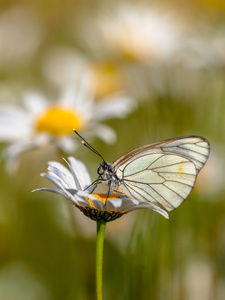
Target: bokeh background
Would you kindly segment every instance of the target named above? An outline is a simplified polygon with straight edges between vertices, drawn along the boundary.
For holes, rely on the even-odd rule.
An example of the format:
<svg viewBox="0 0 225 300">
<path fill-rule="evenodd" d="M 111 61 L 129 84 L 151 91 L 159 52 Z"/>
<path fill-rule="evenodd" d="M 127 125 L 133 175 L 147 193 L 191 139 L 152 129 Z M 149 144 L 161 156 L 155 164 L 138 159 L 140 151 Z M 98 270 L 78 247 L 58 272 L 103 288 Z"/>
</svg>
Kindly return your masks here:
<svg viewBox="0 0 225 300">
<path fill-rule="evenodd" d="M 210 141 L 211 151 L 209 160 L 199 175 L 194 189 L 186 201 L 176 210 L 171 212 L 169 221 L 153 212 L 145 210 L 131 213 L 107 225 L 104 258 L 104 299 L 135 299 L 222 300 L 225 296 L 225 157 L 224 153 L 225 139 L 225 5 L 223 0 L 161 1 L 132 1 L 40 0 L 2 1 L 0 5 L 0 106 L 10 103 L 21 106 L 23 93 L 29 90 L 39 90 L 50 97 L 57 97 L 64 86 L 77 80 L 84 71 L 90 73 L 96 103 L 106 96 L 122 91 L 135 102 L 132 112 L 123 119 L 112 119 L 104 122 L 114 129 L 118 140 L 110 146 L 97 138 L 91 140 L 92 145 L 100 152 L 107 161 L 112 162 L 127 151 L 144 144 L 185 135 L 202 135 Z M 95 223 L 84 216 L 62 197 L 45 193 L 30 193 L 33 189 L 51 185 L 38 175 L 45 171 L 49 160 L 61 161 L 67 154 L 57 153 L 52 146 L 27 152 L 21 157 L 18 169 L 12 174 L 6 171 L 4 154 L 8 143 L 1 141 L 0 184 L 0 299 L 17 300 L 78 300 L 95 299 Z M 81 145 L 71 154 L 85 162 L 94 181 L 100 159 Z"/>
</svg>

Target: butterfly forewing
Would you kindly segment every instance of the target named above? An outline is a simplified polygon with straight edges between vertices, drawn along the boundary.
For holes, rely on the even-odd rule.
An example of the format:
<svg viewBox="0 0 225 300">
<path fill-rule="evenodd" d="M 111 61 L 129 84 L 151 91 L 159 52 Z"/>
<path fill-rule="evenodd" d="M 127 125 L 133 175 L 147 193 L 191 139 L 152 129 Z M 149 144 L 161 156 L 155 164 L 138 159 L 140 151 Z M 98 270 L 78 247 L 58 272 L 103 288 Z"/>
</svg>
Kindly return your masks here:
<svg viewBox="0 0 225 300">
<path fill-rule="evenodd" d="M 205 163 L 209 154 L 209 143 L 204 139 L 200 137 L 183 137 L 143 146 L 135 149 L 126 154 L 113 163 L 116 173 L 122 183 L 116 188 L 119 192 L 143 202 L 151 202 L 160 206 L 169 211 L 179 206 L 192 190 L 198 173 Z"/>
<path fill-rule="evenodd" d="M 189 159 L 194 162 L 195 166 L 196 166 L 197 172 L 199 172 L 206 162 L 208 158 L 209 154 L 209 145 L 208 141 L 202 138 L 198 137 L 187 137 L 178 139 L 174 140 L 171 140 L 171 143 L 168 143 L 164 146 L 162 146 L 163 151 L 168 152 L 177 153 L 175 154 L 180 155 Z"/>
</svg>

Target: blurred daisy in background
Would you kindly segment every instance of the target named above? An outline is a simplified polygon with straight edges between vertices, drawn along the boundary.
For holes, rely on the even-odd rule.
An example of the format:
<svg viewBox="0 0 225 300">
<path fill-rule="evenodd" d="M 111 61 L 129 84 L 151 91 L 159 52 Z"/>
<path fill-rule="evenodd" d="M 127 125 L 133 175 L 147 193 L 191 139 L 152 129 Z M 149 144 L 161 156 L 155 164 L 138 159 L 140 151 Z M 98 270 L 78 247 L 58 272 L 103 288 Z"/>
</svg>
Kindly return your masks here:
<svg viewBox="0 0 225 300">
<path fill-rule="evenodd" d="M 133 60 L 142 60 L 150 62 L 158 61 L 160 59 L 166 59 L 176 50 L 178 43 L 179 31 L 179 27 L 168 18 L 168 16 L 164 16 L 156 11 L 147 9 L 147 7 L 128 7 L 121 7 L 118 13 L 114 19 L 110 18 L 100 20 L 100 28 L 107 45 L 114 53 L 121 54 L 122 57 Z"/>
<path fill-rule="evenodd" d="M 103 60 L 91 60 L 87 66 L 91 76 L 92 76 L 92 87 L 95 91 L 97 99 L 102 99 L 106 96 L 114 92 L 125 89 L 125 76 L 124 76 L 122 68 L 117 64 L 113 61 L 107 60 L 101 59 Z"/>
<path fill-rule="evenodd" d="M 0 107 L 0 141 L 5 142 L 10 144 L 6 151 L 7 164 L 9 169 L 16 166 L 18 162 L 16 159 L 24 152 L 31 149 L 41 147 L 48 144 L 54 144 L 57 148 L 61 149 L 65 152 L 69 153 L 75 150 L 77 145 L 74 135 L 73 128 L 83 134 L 85 131 L 85 136 L 89 138 L 95 136 L 107 143 L 114 143 L 116 139 L 116 135 L 114 130 L 108 126 L 100 123 L 106 120 L 113 118 L 122 118 L 132 111 L 134 104 L 132 100 L 125 96 L 117 94 L 108 97 L 106 101 L 96 102 L 90 92 L 89 86 L 90 82 L 88 76 L 85 75 L 80 78 L 79 86 L 68 86 L 64 88 L 61 97 L 56 101 L 49 101 L 41 94 L 35 92 L 25 93 L 23 107 L 19 106 L 5 104 Z"/>
<path fill-rule="evenodd" d="M 117 63 L 112 61 L 113 60 L 87 58 L 82 54 L 77 52 L 75 48 L 69 46 L 63 45 L 58 45 L 53 47 L 49 50 L 45 56 L 43 61 L 42 72 L 46 80 L 58 88 L 61 88 L 67 84 L 74 82 L 78 78 L 80 73 L 84 72 L 88 73 L 91 79 L 90 82 L 90 89 L 94 92 L 96 100 L 104 100 L 106 96 L 119 91 L 124 90 L 124 79 L 121 68 Z"/>
<path fill-rule="evenodd" d="M 176 64 L 182 64 L 187 69 L 199 70 L 204 69 L 208 69 L 207 70 L 219 68 L 224 68 L 225 62 L 225 57 L 224 53 L 225 47 L 225 29 L 224 24 L 220 24 L 215 28 L 204 22 L 198 21 L 200 22 L 196 24 L 195 29 L 190 32 L 189 36 L 186 37 L 180 45 L 180 50 L 175 59 Z"/>
<path fill-rule="evenodd" d="M 92 47 L 97 49 L 101 47 L 97 53 L 102 53 L 103 49 L 107 49 L 112 55 L 133 61 L 143 61 L 149 63 L 153 63 L 165 60 L 172 56 L 179 47 L 182 35 L 183 27 L 177 16 L 173 15 L 172 11 L 165 10 L 147 5 L 148 4 L 131 5 L 123 3 L 109 10 L 109 7 L 100 14 L 99 17 L 94 20 L 95 24 L 92 24 L 92 20 L 89 21 L 89 25 L 96 27 L 97 39 L 95 35 L 85 40 L 86 43 Z M 82 32 L 88 31 L 85 35 L 87 38 L 89 30 L 88 21 L 86 21 Z"/>
<path fill-rule="evenodd" d="M 184 89 L 189 91 L 189 97 L 192 90 L 195 92 L 196 78 L 192 84 L 192 72 L 186 72 L 187 67 L 182 61 L 188 54 L 187 44 L 192 33 L 196 31 L 197 26 L 197 21 L 193 22 L 189 15 L 185 13 L 185 18 L 182 10 L 157 4 L 139 3 L 118 3 L 112 7 L 108 6 L 103 7 L 95 14 L 79 20 L 75 20 L 74 28 L 81 28 L 79 32 L 74 30 L 76 39 L 89 55 L 96 78 L 109 78 L 114 85 L 118 87 L 118 83 L 134 97 L 140 100 L 150 100 L 169 93 L 176 95 L 177 90 L 182 93 Z M 103 57 L 106 65 L 96 63 Z M 105 84 L 108 88 L 112 88 L 109 84 Z M 90 34 L 94 29 L 95 35 Z M 172 80 L 176 82 L 168 82 Z M 182 76 L 185 76 L 184 81 Z"/>
</svg>

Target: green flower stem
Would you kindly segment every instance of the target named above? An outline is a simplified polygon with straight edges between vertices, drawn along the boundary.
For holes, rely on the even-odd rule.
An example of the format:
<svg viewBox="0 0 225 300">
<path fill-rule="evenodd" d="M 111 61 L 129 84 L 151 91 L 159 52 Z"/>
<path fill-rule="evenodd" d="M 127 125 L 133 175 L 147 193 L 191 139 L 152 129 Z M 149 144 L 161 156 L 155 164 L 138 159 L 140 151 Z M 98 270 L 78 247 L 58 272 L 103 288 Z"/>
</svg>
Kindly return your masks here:
<svg viewBox="0 0 225 300">
<path fill-rule="evenodd" d="M 103 270 L 103 257 L 104 239 L 104 235 L 106 226 L 106 222 L 105 222 L 101 220 L 99 221 L 97 221 L 97 232 L 96 251 L 96 286 L 97 296 L 97 300 L 102 300 L 103 298 L 102 294 Z"/>
</svg>

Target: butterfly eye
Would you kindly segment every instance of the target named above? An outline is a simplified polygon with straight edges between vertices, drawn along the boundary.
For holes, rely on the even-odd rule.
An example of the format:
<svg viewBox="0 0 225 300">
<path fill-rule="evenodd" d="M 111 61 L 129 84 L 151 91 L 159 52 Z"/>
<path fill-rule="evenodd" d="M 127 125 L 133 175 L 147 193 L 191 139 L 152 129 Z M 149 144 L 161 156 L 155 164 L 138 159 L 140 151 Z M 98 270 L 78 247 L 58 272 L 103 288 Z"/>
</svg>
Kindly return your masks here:
<svg viewBox="0 0 225 300">
<path fill-rule="evenodd" d="M 103 175 L 104 173 L 104 168 L 103 170 L 102 166 L 100 166 L 97 171 L 98 176 L 99 175 Z"/>
</svg>

